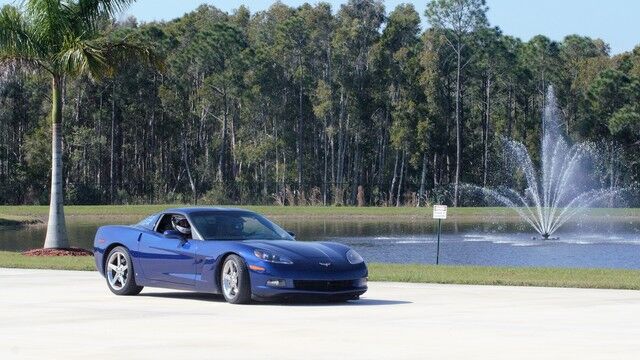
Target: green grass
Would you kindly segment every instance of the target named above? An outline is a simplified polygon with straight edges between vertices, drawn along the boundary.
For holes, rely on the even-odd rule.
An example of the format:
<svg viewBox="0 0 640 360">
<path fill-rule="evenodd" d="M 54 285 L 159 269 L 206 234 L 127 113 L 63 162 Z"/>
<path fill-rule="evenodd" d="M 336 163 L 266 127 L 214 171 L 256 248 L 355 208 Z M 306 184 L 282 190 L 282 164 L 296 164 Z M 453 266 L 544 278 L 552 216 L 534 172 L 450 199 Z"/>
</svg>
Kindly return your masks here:
<svg viewBox="0 0 640 360">
<path fill-rule="evenodd" d="M 459 284 L 491 285 L 529 286 L 552 287 L 589 288 L 628 289 L 640 290 L 640 271 L 636 270 L 601 269 L 549 268 L 486 267 L 482 266 L 451 266 L 388 264 L 370 264 L 370 281 L 386 281 L 424 283 Z"/>
<path fill-rule="evenodd" d="M 232 207 L 243 208 L 271 215 L 370 215 L 374 216 L 383 215 L 431 215 L 431 208 L 403 207 L 350 207 L 318 206 L 283 206 L 240 205 Z M 87 215 L 138 215 L 142 216 L 163 210 L 167 208 L 190 206 L 182 204 L 162 204 L 158 205 L 77 205 L 65 206 L 65 214 L 70 216 Z M 37 206 L 0 206 L 0 214 L 31 216 L 47 216 L 49 206 L 39 205 Z M 450 215 L 474 215 L 479 212 L 486 214 L 498 213 L 503 215 L 510 214 L 510 210 L 503 208 L 450 208 Z"/>
<path fill-rule="evenodd" d="M 421 283 L 492 285 L 531 286 L 554 287 L 587 288 L 628 289 L 640 290 L 640 271 L 634 270 L 543 268 L 486 267 L 474 266 L 449 266 L 390 264 L 384 264 L 375 263 L 369 265 L 370 281 L 387 281 Z M 29 257 L 13 252 L 0 251 L 0 267 L 9 268 L 49 269 L 68 270 L 95 270 L 93 257 Z"/>
<path fill-rule="evenodd" d="M 382 220 L 392 220 L 396 218 L 431 219 L 431 208 L 403 207 L 357 207 L 289 206 L 285 207 L 277 206 L 238 206 L 270 216 L 291 217 L 308 217 L 341 219 L 347 216 L 351 218 L 360 217 L 376 218 Z M 162 205 L 105 205 L 65 206 L 65 212 L 69 221 L 84 220 L 90 220 L 98 218 L 118 217 L 141 218 L 149 214 L 160 211 L 169 207 L 180 207 L 186 205 L 164 204 Z M 503 220 L 517 220 L 518 216 L 513 210 L 499 207 L 463 207 L 463 208 L 449 208 L 449 218 L 453 220 L 476 220 L 488 217 Z M 25 221 L 44 220 L 48 213 L 48 206 L 0 206 L 0 219 L 8 219 L 20 217 Z M 620 208 L 618 209 L 590 209 L 587 214 L 594 217 L 603 218 L 610 216 L 615 217 L 640 217 L 640 208 Z"/>
<path fill-rule="evenodd" d="M 72 270 L 95 270 L 94 259 L 92 256 L 75 257 L 71 256 L 47 257 L 43 257 L 25 256 L 19 253 L 4 251 L 0 251 L 0 268 L 15 268 L 38 269 Z"/>
</svg>

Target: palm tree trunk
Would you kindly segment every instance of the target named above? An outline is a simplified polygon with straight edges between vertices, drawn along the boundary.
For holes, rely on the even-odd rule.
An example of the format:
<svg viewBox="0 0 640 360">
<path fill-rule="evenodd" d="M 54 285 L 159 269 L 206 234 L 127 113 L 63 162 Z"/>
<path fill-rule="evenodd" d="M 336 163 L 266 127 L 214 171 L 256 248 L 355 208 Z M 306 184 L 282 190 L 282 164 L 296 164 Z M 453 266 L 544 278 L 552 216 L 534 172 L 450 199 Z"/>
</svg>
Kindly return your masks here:
<svg viewBox="0 0 640 360">
<path fill-rule="evenodd" d="M 45 243 L 43 248 L 68 248 L 69 246 L 64 214 L 63 204 L 62 161 L 62 132 L 61 128 L 62 122 L 62 99 L 61 95 L 62 87 L 62 79 L 58 76 L 54 76 L 52 83 L 52 162 L 51 185 L 50 208 Z"/>
</svg>

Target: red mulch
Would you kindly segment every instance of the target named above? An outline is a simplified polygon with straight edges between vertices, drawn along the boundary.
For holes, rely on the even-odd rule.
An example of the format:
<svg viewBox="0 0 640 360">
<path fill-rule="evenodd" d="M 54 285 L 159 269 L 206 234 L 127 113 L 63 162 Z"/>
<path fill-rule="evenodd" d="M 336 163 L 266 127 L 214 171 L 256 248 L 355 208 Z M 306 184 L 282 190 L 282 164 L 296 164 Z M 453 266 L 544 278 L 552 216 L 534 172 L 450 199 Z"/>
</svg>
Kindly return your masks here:
<svg viewBox="0 0 640 360">
<path fill-rule="evenodd" d="M 22 255 L 29 256 L 93 256 L 92 252 L 88 250 L 80 248 L 40 248 L 38 249 L 34 249 L 23 252 L 22 251 Z"/>
</svg>

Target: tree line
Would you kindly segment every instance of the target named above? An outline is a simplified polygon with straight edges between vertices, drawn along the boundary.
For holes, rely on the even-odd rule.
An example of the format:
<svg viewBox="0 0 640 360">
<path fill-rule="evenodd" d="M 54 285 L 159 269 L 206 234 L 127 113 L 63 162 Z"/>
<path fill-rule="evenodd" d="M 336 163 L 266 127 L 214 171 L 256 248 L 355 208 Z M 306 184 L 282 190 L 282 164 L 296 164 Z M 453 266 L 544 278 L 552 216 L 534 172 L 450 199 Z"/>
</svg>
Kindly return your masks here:
<svg viewBox="0 0 640 360">
<path fill-rule="evenodd" d="M 613 57 L 605 41 L 572 34 L 558 42 L 540 35 L 526 41 L 505 34 L 487 21 L 484 0 L 433 0 L 423 10 L 404 3 L 387 13 L 381 0 L 351 0 L 336 9 L 325 3 L 292 7 L 276 2 L 268 10 L 252 13 L 244 6 L 228 14 L 208 4 L 172 21 L 139 24 L 132 18 L 118 22 L 105 18 L 101 23 L 101 37 L 112 40 L 127 39 L 147 46 L 164 59 L 164 68 L 150 67 L 132 57 L 121 57 L 115 75 L 99 82 L 89 76 L 65 77 L 61 93 L 65 199 L 66 204 L 182 202 L 224 204 L 344 205 L 418 206 L 435 202 L 463 205 L 479 205 L 483 201 L 462 195 L 459 185 L 469 183 L 484 186 L 521 186 L 522 179 L 503 170 L 508 160 L 500 143 L 506 138 L 522 141 L 534 155 L 540 148 L 541 118 L 547 87 L 554 86 L 563 119 L 563 133 L 573 141 L 592 141 L 602 154 L 586 175 L 601 186 L 630 186 L 640 178 L 640 48 Z M 51 157 L 51 80 L 46 75 L 9 61 L 0 70 L 0 204 L 46 204 L 49 200 Z M 418 10 L 424 13 L 430 25 L 423 30 Z"/>
</svg>

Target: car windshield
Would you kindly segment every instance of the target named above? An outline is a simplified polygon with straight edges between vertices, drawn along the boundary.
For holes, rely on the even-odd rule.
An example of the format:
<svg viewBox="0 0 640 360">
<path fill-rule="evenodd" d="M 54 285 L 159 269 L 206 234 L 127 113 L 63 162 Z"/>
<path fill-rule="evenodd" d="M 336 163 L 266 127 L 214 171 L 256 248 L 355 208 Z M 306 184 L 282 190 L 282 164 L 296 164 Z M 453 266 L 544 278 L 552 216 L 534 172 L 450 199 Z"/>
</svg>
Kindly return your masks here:
<svg viewBox="0 0 640 360">
<path fill-rule="evenodd" d="M 194 226 L 205 240 L 248 240 L 252 239 L 269 240 L 293 240 L 293 238 L 284 230 L 260 215 L 250 212 L 242 211 L 224 210 L 226 211 L 209 211 L 195 212 L 189 215 Z"/>
</svg>

